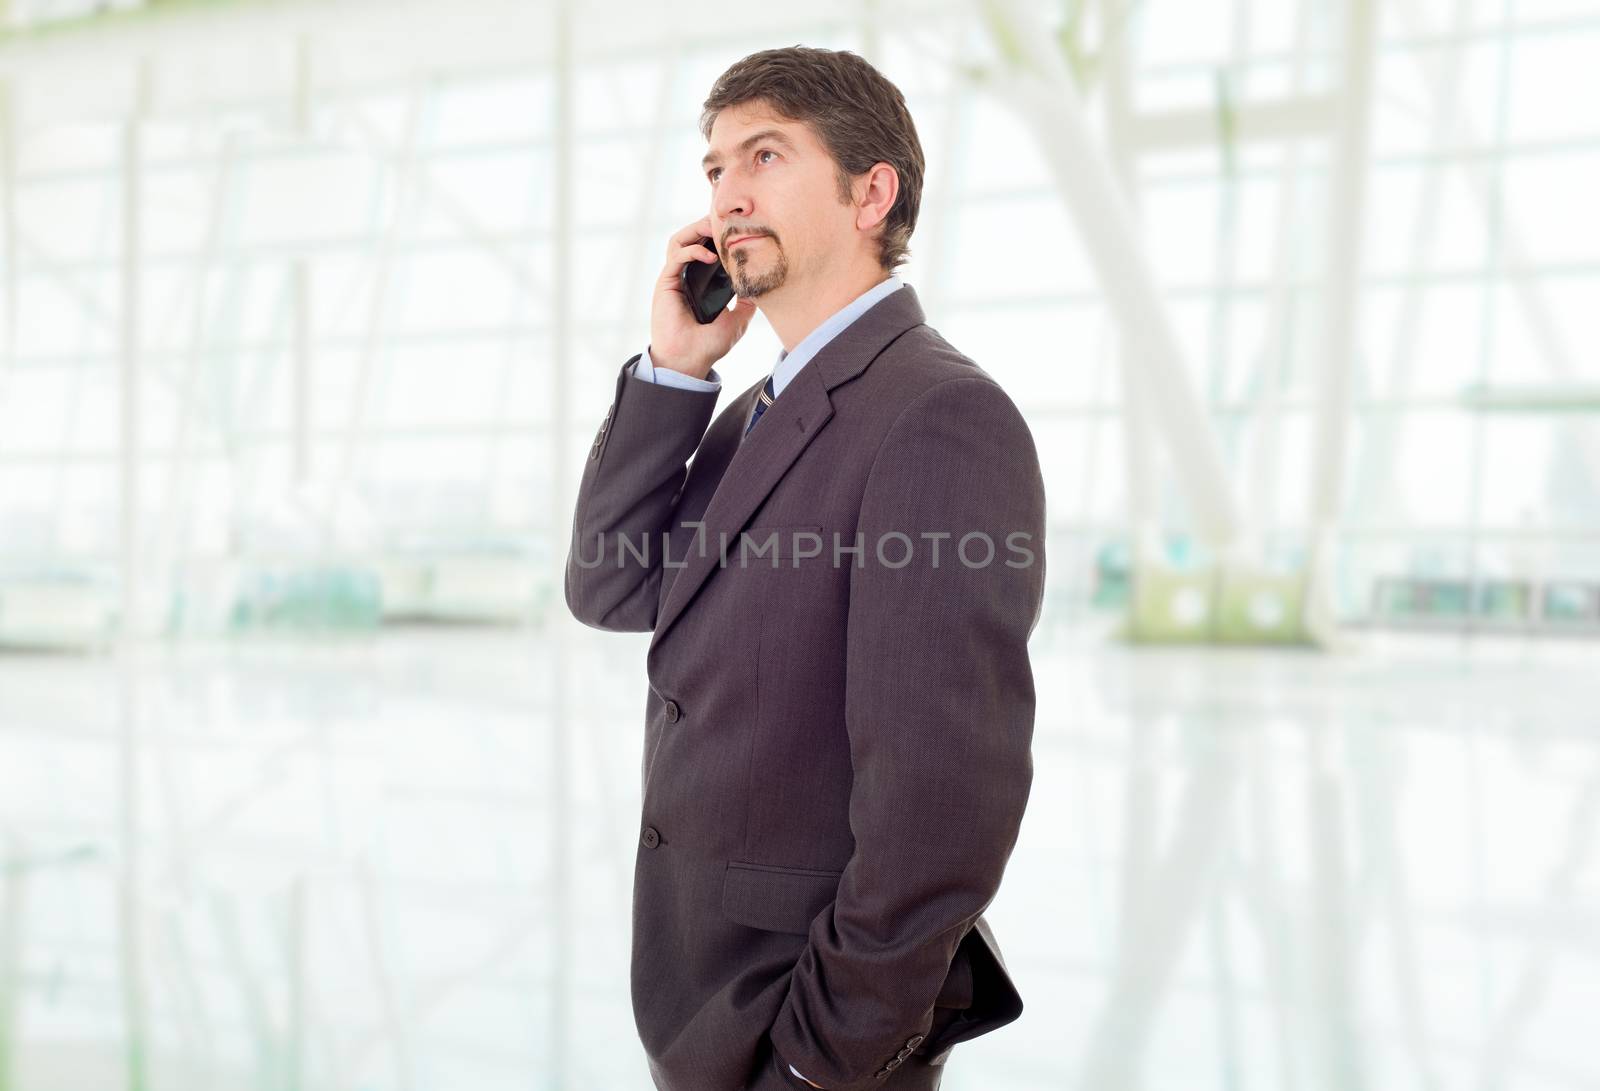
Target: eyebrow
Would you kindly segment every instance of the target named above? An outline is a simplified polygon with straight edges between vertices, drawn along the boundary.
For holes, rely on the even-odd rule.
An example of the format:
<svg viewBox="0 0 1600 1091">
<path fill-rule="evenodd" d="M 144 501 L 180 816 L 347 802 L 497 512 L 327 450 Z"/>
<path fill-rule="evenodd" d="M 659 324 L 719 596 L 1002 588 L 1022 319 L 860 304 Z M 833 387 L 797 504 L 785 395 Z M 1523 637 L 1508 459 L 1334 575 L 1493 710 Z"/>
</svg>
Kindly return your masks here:
<svg viewBox="0 0 1600 1091">
<path fill-rule="evenodd" d="M 755 144 L 765 141 L 769 141 L 780 144 L 792 151 L 795 146 L 778 130 L 769 128 L 756 132 L 739 143 L 737 151 L 742 153 Z M 713 165 L 721 162 L 721 155 L 715 152 L 711 152 L 703 157 L 701 166 L 703 171 Z"/>
</svg>

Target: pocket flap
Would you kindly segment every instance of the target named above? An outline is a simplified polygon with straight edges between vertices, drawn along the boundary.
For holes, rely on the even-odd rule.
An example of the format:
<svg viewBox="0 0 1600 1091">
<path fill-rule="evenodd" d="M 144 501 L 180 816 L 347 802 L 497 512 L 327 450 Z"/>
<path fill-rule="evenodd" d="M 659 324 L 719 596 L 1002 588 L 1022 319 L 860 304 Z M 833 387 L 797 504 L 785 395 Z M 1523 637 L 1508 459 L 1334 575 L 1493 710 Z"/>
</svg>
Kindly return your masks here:
<svg viewBox="0 0 1600 1091">
<path fill-rule="evenodd" d="M 723 913 L 730 920 L 761 930 L 807 934 L 813 920 L 835 900 L 842 871 L 798 869 L 742 862 L 730 862 L 727 867 L 722 898 Z"/>
</svg>

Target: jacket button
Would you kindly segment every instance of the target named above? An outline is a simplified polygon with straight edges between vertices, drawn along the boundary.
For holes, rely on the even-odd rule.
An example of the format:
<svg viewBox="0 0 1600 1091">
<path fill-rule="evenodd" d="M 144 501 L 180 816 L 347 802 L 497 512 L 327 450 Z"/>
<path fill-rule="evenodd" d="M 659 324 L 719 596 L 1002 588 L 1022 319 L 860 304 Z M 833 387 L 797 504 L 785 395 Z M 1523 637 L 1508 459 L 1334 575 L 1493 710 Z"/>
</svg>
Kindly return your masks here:
<svg viewBox="0 0 1600 1091">
<path fill-rule="evenodd" d="M 665 707 L 665 714 L 668 721 L 674 723 L 678 721 L 680 717 L 680 709 L 674 700 L 667 700 Z"/>
<path fill-rule="evenodd" d="M 647 826 L 644 830 L 642 836 L 643 844 L 647 847 L 653 849 L 658 846 L 660 839 L 658 832 L 653 826 Z"/>
</svg>

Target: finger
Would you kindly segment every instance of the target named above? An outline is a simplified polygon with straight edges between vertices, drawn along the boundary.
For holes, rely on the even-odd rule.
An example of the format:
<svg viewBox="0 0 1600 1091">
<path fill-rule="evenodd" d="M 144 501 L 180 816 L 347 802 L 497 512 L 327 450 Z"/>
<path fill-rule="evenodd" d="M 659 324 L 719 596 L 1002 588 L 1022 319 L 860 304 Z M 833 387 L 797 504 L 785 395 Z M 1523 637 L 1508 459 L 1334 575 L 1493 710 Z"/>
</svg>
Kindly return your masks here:
<svg viewBox="0 0 1600 1091">
<path fill-rule="evenodd" d="M 661 275 L 661 283 L 674 282 L 679 275 L 681 268 L 689 261 L 697 260 L 703 263 L 712 263 L 720 260 L 710 249 L 699 245 L 686 245 L 679 248 L 671 253 Z"/>
<path fill-rule="evenodd" d="M 756 310 L 755 304 L 744 297 L 736 296 L 734 306 L 726 309 L 718 317 L 717 321 L 732 327 L 736 332 L 741 333 L 748 324 Z"/>
<path fill-rule="evenodd" d="M 672 235 L 669 241 L 669 253 L 674 247 L 697 242 L 700 237 L 709 237 L 712 233 L 709 215 L 681 228 Z"/>
<path fill-rule="evenodd" d="M 669 253 L 668 260 L 669 270 L 690 260 L 699 260 L 705 262 L 719 261 L 720 259 L 713 249 L 697 244 L 687 244 L 678 247 Z"/>
</svg>

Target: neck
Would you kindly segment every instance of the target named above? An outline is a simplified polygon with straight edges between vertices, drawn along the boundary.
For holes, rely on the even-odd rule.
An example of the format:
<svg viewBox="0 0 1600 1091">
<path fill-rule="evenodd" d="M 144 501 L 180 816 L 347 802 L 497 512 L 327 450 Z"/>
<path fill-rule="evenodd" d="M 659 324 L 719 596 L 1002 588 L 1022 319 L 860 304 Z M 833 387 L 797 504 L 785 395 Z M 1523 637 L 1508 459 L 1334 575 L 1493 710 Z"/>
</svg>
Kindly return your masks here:
<svg viewBox="0 0 1600 1091">
<path fill-rule="evenodd" d="M 868 267 L 854 270 L 847 276 L 826 275 L 818 279 L 827 287 L 815 288 L 809 285 L 794 285 L 792 291 L 781 289 L 769 299 L 761 298 L 756 301 L 783 346 L 785 353 L 792 352 L 799 343 L 832 315 L 867 291 L 888 279 L 891 275 L 874 262 Z"/>
</svg>

